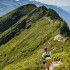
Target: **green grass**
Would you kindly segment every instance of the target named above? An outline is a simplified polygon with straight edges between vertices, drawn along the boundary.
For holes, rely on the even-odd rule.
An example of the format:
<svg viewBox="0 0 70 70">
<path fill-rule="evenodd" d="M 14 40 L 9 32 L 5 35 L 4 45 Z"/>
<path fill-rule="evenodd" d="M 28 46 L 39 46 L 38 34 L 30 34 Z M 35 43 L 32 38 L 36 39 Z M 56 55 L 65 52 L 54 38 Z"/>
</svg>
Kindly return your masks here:
<svg viewBox="0 0 70 70">
<path fill-rule="evenodd" d="M 62 61 L 63 63 L 63 65 L 58 67 L 57 68 L 61 70 L 69 68 L 70 62 L 69 64 L 70 60 L 70 52 L 69 54 L 70 50 L 69 51 L 70 47 L 70 40 L 68 40 L 65 42 L 54 41 L 54 37 L 59 34 L 65 38 L 66 38 L 67 35 L 68 37 L 68 27 L 65 22 L 59 19 L 58 20 L 59 17 L 56 18 L 58 19 L 52 19 L 50 16 L 55 15 L 53 14 L 49 14 L 51 15 L 49 16 L 46 14 L 47 12 L 47 8 L 46 10 L 45 7 L 41 7 L 39 8 L 33 9 L 31 12 L 24 16 L 18 21 L 13 25 L 6 30 L 2 33 L 0 35 L 0 39 L 4 41 L 5 40 L 10 36 L 11 33 L 13 36 L 13 32 L 16 31 L 14 34 L 15 34 L 11 39 L 0 46 L 0 70 L 41 70 L 42 68 L 42 63 L 41 56 L 43 52 L 44 51 L 40 52 L 39 50 L 44 48 L 42 47 L 46 46 L 47 47 L 49 52 L 51 52 L 51 55 L 52 61 L 50 62 L 55 61 Z M 30 22 L 26 23 L 26 24 L 25 28 L 22 28 L 22 27 L 24 24 L 23 20 L 26 19 L 26 21 L 30 21 Z M 63 32 L 63 29 L 61 28 L 67 29 L 67 30 Z M 29 25 L 30 27 L 27 30 L 27 28 Z M 16 30 L 18 27 L 19 31 Z M 42 11 L 37 11 L 40 9 Z M 38 15 L 40 12 L 40 16 Z M 45 14 L 44 11 L 45 11 L 46 11 Z M 32 19 L 31 22 L 30 19 L 31 19 Z M 50 44 L 48 43 L 49 41 L 50 43 Z M 53 69 L 56 70 L 56 68 Z M 3 36 L 3 40 L 2 38 Z"/>
<path fill-rule="evenodd" d="M 1 17 L 0 22 L 0 31 L 1 33 L 8 29 L 9 28 L 16 23 L 22 18 L 23 18 L 23 16 L 27 15 L 29 13 L 34 9 L 37 8 L 34 4 L 27 4 L 29 5 L 25 5 L 18 8 L 12 11 Z"/>
<path fill-rule="evenodd" d="M 20 64 L 21 65 L 22 65 L 20 61 L 21 60 L 28 59 L 26 58 L 33 54 L 36 49 L 38 48 L 39 49 L 45 47 L 43 46 L 47 46 L 48 50 L 53 53 L 57 55 L 56 53 L 61 52 L 62 52 L 63 48 L 63 47 L 67 47 L 62 45 L 64 44 L 62 43 L 57 41 L 57 42 L 53 40 L 54 36 L 56 36 L 59 32 L 58 33 L 59 30 L 55 27 L 55 23 L 57 26 L 56 22 L 55 22 L 51 24 L 44 18 L 43 18 L 39 20 L 35 23 L 35 26 L 32 26 L 28 31 L 27 29 L 23 30 L 22 31 L 19 35 L 10 40 L 9 42 L 2 46 L 0 48 L 1 52 L 0 50 L 1 56 L 1 64 L 0 62 L 1 66 L 3 63 L 3 67 L 10 64 L 15 64 L 16 62 Z M 60 60 L 60 57 L 59 56 L 55 57 L 55 55 L 53 59 L 56 60 Z M 52 42 L 51 43 L 49 46 L 48 42 Z M 52 29 L 54 32 L 55 33 L 52 33 Z M 14 70 L 12 68 L 9 70 Z M 34 53 L 38 55 L 36 52 Z M 55 49 L 55 50 L 52 49 L 56 48 Z M 33 58 L 28 58 L 31 59 Z M 28 68 L 30 69 L 29 66 Z M 22 69 L 24 70 L 23 67 Z M 61 47 L 60 45 L 61 43 Z M 39 58 L 41 58 L 40 56 Z M 33 60 L 35 60 L 34 58 Z M 37 60 L 39 60 L 38 58 Z M 32 64 L 34 64 L 33 62 Z M 24 65 L 24 62 L 23 63 Z M 42 68 L 42 65 L 41 66 Z"/>
</svg>

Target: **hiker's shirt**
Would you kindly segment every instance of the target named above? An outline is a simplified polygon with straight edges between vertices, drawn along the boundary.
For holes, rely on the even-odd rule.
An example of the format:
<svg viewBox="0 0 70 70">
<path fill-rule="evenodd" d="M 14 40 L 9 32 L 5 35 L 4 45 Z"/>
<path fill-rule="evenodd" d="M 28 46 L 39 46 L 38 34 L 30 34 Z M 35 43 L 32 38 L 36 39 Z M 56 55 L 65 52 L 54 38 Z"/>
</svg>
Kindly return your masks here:
<svg viewBox="0 0 70 70">
<path fill-rule="evenodd" d="M 45 62 L 45 58 L 47 58 L 46 55 L 50 53 L 48 52 L 46 53 L 45 51 L 42 55 L 43 60 L 41 61 Z"/>
</svg>

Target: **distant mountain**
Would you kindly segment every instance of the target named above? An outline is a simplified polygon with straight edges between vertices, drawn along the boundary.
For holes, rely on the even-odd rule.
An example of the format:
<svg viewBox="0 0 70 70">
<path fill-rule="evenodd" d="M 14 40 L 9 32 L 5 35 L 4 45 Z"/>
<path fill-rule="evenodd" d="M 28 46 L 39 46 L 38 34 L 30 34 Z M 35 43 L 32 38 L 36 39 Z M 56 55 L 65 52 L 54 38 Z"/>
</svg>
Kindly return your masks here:
<svg viewBox="0 0 70 70">
<path fill-rule="evenodd" d="M 49 5 L 38 2 L 34 1 L 30 2 L 33 3 L 37 5 L 38 6 L 44 5 L 45 6 L 48 8 L 54 9 L 63 19 L 67 22 L 70 27 L 70 13 L 66 11 L 61 8 L 54 5 Z"/>
<path fill-rule="evenodd" d="M 32 3 L 38 6 L 38 7 L 43 5 L 47 7 L 48 8 L 54 9 L 63 19 L 67 22 L 70 27 L 70 13 L 68 13 L 68 12 L 64 10 L 59 7 L 51 5 L 44 4 L 39 2 L 26 0 L 18 0 L 20 1 L 12 0 L 0 0 L 0 16 L 1 16 L 7 13 L 20 6 L 25 4 Z"/>
<path fill-rule="evenodd" d="M 69 13 L 61 8 L 56 6 L 48 5 L 44 5 L 47 7 L 55 10 L 63 19 L 64 20 L 67 22 L 70 27 L 70 19 L 69 21 L 70 17 L 70 13 Z"/>
<path fill-rule="evenodd" d="M 70 13 L 70 6 L 63 6 L 62 9 L 63 9 Z"/>
</svg>

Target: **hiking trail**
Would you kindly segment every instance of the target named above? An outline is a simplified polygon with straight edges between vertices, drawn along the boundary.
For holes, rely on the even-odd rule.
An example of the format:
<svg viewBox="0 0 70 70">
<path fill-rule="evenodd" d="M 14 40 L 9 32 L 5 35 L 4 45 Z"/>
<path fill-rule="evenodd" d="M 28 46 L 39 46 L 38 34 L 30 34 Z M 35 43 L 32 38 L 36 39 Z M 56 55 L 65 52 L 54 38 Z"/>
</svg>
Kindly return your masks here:
<svg viewBox="0 0 70 70">
<path fill-rule="evenodd" d="M 58 61 L 56 62 L 52 62 L 50 66 L 50 70 L 53 70 L 53 68 L 58 66 L 64 63 L 60 62 L 62 61 Z M 46 68 L 46 70 L 47 70 L 47 69 Z"/>
</svg>

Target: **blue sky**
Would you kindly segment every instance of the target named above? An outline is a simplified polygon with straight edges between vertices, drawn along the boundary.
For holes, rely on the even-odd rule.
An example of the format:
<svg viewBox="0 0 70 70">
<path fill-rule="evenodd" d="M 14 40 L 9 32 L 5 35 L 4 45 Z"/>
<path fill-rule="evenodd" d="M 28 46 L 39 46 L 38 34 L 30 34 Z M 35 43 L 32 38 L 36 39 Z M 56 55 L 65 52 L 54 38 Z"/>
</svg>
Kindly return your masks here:
<svg viewBox="0 0 70 70">
<path fill-rule="evenodd" d="M 70 0 L 29 0 L 32 1 L 38 1 L 45 4 L 51 5 L 55 5 L 62 8 L 63 9 L 69 12 L 70 14 Z M 20 1 L 18 0 L 17 0 L 15 1 Z"/>
<path fill-rule="evenodd" d="M 60 7 L 63 6 L 70 6 L 70 0 L 34 0 L 36 1 L 37 1 L 47 4 L 60 6 Z M 32 1 L 33 1 L 33 0 L 29 0 Z"/>
</svg>

